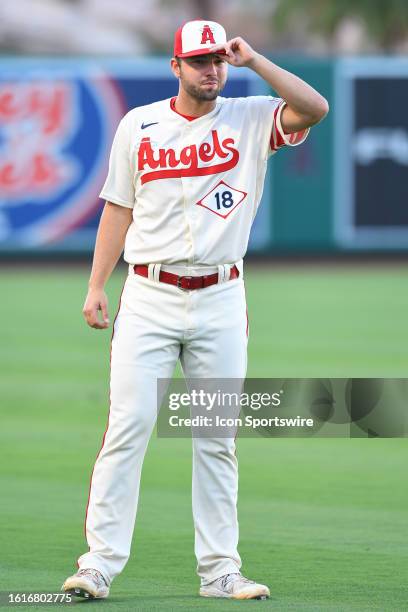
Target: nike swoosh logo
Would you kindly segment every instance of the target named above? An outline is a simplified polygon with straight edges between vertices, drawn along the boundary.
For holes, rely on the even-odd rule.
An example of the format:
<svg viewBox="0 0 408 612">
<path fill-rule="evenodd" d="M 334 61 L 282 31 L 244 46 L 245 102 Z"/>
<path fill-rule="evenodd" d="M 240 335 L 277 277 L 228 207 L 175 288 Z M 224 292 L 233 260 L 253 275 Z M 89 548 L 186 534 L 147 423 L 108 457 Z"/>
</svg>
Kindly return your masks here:
<svg viewBox="0 0 408 612">
<path fill-rule="evenodd" d="M 141 126 L 141 129 L 144 129 L 156 124 L 160 123 L 159 122 L 155 122 L 147 123 L 145 125 L 144 121 Z"/>
</svg>

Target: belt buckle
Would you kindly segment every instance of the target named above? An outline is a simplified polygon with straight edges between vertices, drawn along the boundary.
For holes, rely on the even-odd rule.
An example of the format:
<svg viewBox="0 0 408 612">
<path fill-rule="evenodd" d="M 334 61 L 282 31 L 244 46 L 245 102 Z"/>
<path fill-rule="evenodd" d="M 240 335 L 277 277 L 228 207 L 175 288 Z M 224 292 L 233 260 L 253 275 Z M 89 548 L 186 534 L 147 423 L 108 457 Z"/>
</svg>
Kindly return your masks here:
<svg viewBox="0 0 408 612">
<path fill-rule="evenodd" d="M 181 283 L 183 279 L 187 279 L 188 281 L 192 280 L 193 277 L 191 276 L 179 276 L 177 280 L 177 287 L 182 290 L 184 291 L 188 291 L 191 289 L 182 287 Z"/>
</svg>

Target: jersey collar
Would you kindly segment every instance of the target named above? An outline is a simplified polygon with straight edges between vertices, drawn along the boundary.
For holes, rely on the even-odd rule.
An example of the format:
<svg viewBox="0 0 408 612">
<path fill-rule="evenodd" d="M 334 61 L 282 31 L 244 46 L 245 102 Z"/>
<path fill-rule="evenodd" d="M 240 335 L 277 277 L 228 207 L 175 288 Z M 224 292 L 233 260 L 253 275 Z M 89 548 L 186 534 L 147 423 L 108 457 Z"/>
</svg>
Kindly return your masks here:
<svg viewBox="0 0 408 612">
<path fill-rule="evenodd" d="M 221 105 L 220 99 L 217 98 L 215 106 L 213 110 L 206 114 L 198 117 L 192 117 L 184 115 L 175 110 L 173 100 L 175 100 L 175 97 L 166 100 L 168 112 L 172 117 L 174 119 L 178 120 L 182 123 L 187 124 L 191 123 L 195 125 L 202 122 L 206 121 L 206 119 L 211 118 L 219 112 Z"/>
<path fill-rule="evenodd" d="M 188 120 L 189 121 L 193 121 L 199 118 L 200 117 L 194 116 L 189 116 L 179 112 L 175 107 L 176 96 L 170 99 L 170 106 L 173 111 L 182 117 Z"/>
</svg>

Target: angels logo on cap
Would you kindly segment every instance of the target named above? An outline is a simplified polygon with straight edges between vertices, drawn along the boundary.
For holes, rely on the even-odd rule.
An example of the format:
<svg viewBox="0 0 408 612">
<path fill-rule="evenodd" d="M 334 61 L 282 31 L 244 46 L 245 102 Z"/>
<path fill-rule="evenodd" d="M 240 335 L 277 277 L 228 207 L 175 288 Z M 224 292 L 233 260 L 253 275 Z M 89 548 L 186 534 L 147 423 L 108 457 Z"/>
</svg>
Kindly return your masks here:
<svg viewBox="0 0 408 612">
<path fill-rule="evenodd" d="M 214 45 L 223 44 L 227 42 L 225 29 L 219 24 L 212 21 L 194 20 L 186 23 L 177 30 L 175 34 L 174 45 L 174 57 L 180 57 L 180 58 L 206 54 L 210 53 L 209 48 Z M 225 51 L 221 50 L 216 52 L 220 54 L 225 54 Z"/>
</svg>

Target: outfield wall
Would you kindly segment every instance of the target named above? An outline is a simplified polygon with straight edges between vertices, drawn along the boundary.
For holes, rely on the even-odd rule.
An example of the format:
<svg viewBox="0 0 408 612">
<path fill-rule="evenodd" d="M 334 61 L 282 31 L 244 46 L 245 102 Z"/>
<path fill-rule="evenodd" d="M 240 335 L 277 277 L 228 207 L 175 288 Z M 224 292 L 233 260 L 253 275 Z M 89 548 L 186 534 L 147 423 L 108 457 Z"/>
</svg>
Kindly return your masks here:
<svg viewBox="0 0 408 612">
<path fill-rule="evenodd" d="M 335 60 L 314 60 L 294 57 L 275 58 L 279 64 L 297 74 L 316 87 L 329 100 L 331 111 L 323 123 L 313 128 L 307 142 L 298 147 L 282 149 L 270 162 L 263 199 L 253 229 L 250 251 L 260 253 L 379 251 L 408 250 L 408 212 L 405 175 L 408 162 L 408 123 L 402 102 L 408 91 L 408 60 L 400 58 L 376 58 Z M 177 83 L 169 69 L 168 59 L 147 58 L 139 60 L 73 60 L 17 58 L 0 60 L 0 254 L 63 252 L 80 253 L 91 252 L 102 205 L 98 195 L 106 174 L 111 141 L 120 118 L 128 109 L 177 94 Z M 222 95 L 235 96 L 270 93 L 265 84 L 248 69 L 230 69 L 229 81 Z"/>
</svg>

